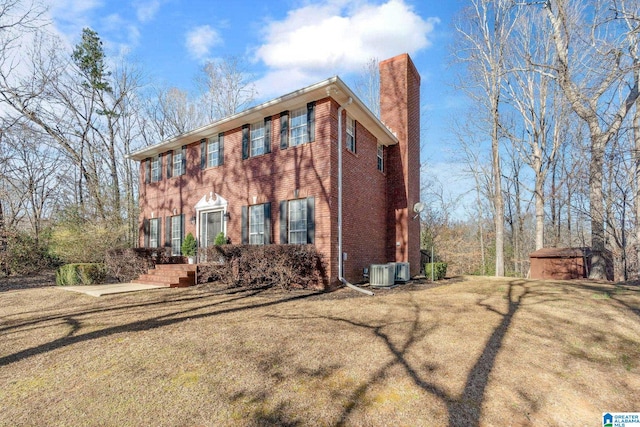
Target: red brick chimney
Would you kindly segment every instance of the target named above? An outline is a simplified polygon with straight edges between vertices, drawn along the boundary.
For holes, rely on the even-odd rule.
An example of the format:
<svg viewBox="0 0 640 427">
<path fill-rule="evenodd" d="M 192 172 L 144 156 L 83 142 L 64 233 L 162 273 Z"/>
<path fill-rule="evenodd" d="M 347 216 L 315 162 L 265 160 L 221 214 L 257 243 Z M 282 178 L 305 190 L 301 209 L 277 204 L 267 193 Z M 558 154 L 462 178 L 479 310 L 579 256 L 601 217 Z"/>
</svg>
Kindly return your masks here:
<svg viewBox="0 0 640 427">
<path fill-rule="evenodd" d="M 385 171 L 387 178 L 387 198 L 388 202 L 387 223 L 387 256 L 389 261 L 410 262 L 411 274 L 415 275 L 421 271 L 420 260 L 420 223 L 418 218 L 414 219 L 413 205 L 420 200 L 420 75 L 408 54 L 402 54 L 379 63 L 380 79 L 380 108 L 381 120 L 398 138 L 399 144 L 385 148 Z"/>
</svg>

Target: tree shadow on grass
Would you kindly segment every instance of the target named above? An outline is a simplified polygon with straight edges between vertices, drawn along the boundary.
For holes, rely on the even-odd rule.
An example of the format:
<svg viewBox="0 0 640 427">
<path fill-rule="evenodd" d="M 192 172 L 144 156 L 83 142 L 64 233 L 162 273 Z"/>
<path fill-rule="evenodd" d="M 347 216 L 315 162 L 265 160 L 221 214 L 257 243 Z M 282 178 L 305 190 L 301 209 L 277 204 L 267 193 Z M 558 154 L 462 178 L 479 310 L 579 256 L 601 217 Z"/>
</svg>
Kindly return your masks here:
<svg viewBox="0 0 640 427">
<path fill-rule="evenodd" d="M 594 292 L 594 296 L 600 296 L 606 299 L 611 299 L 623 306 L 636 316 L 640 317 L 640 305 L 633 305 L 620 296 L 625 292 L 630 292 L 640 295 L 640 287 L 636 284 L 604 284 L 579 282 L 577 283 L 568 283 L 562 285 L 577 290 L 586 290 Z"/>
<path fill-rule="evenodd" d="M 23 330 L 28 326 L 35 326 L 39 324 L 59 320 L 66 320 L 71 317 L 76 317 L 85 316 L 93 314 L 108 313 L 112 314 L 138 308 L 152 308 L 156 306 L 162 307 L 172 304 L 178 304 L 195 302 L 201 300 L 205 300 L 213 296 L 233 296 L 239 294 L 247 294 L 238 299 L 242 299 L 248 296 L 253 296 L 271 287 L 265 286 L 266 287 L 246 288 L 230 288 L 208 292 L 201 295 L 176 297 L 172 295 L 168 298 L 164 297 L 151 301 L 138 303 L 115 305 L 109 300 L 104 301 L 107 305 L 96 308 L 84 309 L 71 313 L 66 310 L 53 309 L 60 314 L 45 315 L 26 321 L 18 321 L 13 323 L 5 320 L 6 326 L 0 327 L 0 333 L 4 333 L 19 328 Z M 24 316 L 34 312 L 25 311 L 18 314 Z M 227 302 L 235 301 L 237 299 L 228 299 Z M 37 313 L 42 314 L 39 310 Z"/>
<path fill-rule="evenodd" d="M 511 281 L 506 291 L 507 309 L 505 313 L 480 300 L 477 304 L 501 316 L 501 320 L 488 339 L 482 352 L 468 374 L 464 388 L 459 395 L 453 395 L 438 385 L 427 380 L 420 374 L 421 368 L 414 366 L 407 356 L 413 346 L 426 338 L 437 327 L 423 328 L 421 317 L 422 309 L 412 300 L 414 316 L 410 330 L 402 343 L 396 345 L 397 337 L 384 332 L 385 325 L 376 326 L 344 318 L 330 317 L 326 319 L 348 324 L 368 331 L 386 346 L 393 358 L 374 373 L 354 391 L 335 425 L 342 426 L 347 424 L 352 414 L 361 404 L 365 395 L 369 389 L 386 378 L 391 369 L 399 365 L 418 388 L 442 401 L 447 409 L 448 425 L 452 427 L 479 426 L 482 413 L 482 408 L 490 375 L 512 321 L 523 302 L 531 293 L 525 281 Z"/>
<path fill-rule="evenodd" d="M 223 308 L 213 311 L 208 311 L 235 302 L 248 299 L 261 293 L 265 289 L 258 289 L 237 297 L 198 305 L 184 310 L 172 311 L 162 315 L 81 334 L 75 334 L 75 330 L 68 335 L 43 344 L 0 357 L 0 367 L 15 363 L 25 359 L 79 343 L 123 333 L 148 331 L 190 320 L 194 320 L 232 313 L 267 307 L 304 299 L 314 296 L 313 294 L 296 295 L 261 303 L 229 308 Z M 60 317 L 70 324 L 70 316 L 67 314 Z M 208 310 L 203 313 L 197 313 L 203 310 Z M 199 298 L 206 300 L 207 296 Z M 129 309 L 138 306 L 128 306 Z M 110 311 L 108 308 L 100 311 Z"/>
</svg>

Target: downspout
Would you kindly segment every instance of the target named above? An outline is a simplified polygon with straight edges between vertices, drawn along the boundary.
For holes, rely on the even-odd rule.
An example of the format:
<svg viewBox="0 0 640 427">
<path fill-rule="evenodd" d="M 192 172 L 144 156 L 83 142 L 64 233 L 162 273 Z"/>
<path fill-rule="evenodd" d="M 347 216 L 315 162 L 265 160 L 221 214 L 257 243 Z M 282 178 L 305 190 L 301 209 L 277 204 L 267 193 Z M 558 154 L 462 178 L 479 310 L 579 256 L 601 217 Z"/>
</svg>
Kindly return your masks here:
<svg viewBox="0 0 640 427">
<path fill-rule="evenodd" d="M 342 113 L 344 108 L 341 104 L 338 109 L 338 137 L 337 141 L 338 149 L 338 280 L 346 286 L 354 290 L 373 296 L 375 294 L 368 290 L 363 289 L 348 282 L 343 276 L 343 235 L 342 231 L 343 215 L 343 191 L 342 186 L 343 182 L 342 141 Z M 345 106 L 346 106 L 352 103 L 353 99 L 350 97 Z"/>
</svg>

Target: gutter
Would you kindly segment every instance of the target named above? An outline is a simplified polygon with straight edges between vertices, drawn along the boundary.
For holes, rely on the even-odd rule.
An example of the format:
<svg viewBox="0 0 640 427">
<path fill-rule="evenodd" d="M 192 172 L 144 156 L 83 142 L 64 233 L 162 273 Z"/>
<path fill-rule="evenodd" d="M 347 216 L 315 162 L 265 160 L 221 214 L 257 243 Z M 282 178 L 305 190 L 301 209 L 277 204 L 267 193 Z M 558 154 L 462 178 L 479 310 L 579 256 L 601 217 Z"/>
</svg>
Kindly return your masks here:
<svg viewBox="0 0 640 427">
<path fill-rule="evenodd" d="M 343 105 L 339 106 L 338 111 L 338 137 L 337 141 L 338 147 L 338 278 L 343 284 L 351 289 L 361 292 L 368 295 L 373 296 L 374 294 L 372 291 L 366 290 L 352 284 L 343 277 L 343 235 L 342 231 L 343 215 L 343 167 L 342 154 L 343 150 L 342 143 L 342 114 L 344 107 L 349 105 L 353 102 L 353 98 L 349 97 L 348 101 Z"/>
</svg>

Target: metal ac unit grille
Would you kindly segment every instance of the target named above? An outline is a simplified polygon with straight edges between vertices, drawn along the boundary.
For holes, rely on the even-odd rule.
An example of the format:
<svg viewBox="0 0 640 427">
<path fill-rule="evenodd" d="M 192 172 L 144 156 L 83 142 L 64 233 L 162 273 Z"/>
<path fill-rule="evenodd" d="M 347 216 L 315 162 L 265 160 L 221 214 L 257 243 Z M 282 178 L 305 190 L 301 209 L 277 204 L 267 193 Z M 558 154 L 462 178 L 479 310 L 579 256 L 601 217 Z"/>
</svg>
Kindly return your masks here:
<svg viewBox="0 0 640 427">
<path fill-rule="evenodd" d="M 398 262 L 394 263 L 389 263 L 395 265 L 395 276 L 394 278 L 395 282 L 406 282 L 410 280 L 410 264 L 403 262 Z"/>
<path fill-rule="evenodd" d="M 370 266 L 370 285 L 373 286 L 384 287 L 393 285 L 395 280 L 395 268 L 388 264 L 374 264 Z"/>
</svg>

